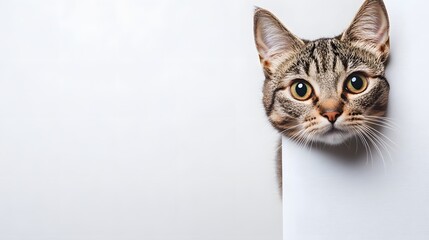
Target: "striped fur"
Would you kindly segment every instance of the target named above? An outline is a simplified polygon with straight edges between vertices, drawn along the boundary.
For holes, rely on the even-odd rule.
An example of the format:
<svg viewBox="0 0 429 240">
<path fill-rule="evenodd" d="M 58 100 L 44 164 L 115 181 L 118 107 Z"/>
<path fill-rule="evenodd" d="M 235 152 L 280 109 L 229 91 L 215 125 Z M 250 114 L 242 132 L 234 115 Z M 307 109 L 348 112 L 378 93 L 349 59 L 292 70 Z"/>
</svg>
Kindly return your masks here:
<svg viewBox="0 0 429 240">
<path fill-rule="evenodd" d="M 356 136 L 356 129 L 372 125 L 370 119 L 385 115 L 388 101 L 389 85 L 384 76 L 385 70 L 385 64 L 389 54 L 389 23 L 386 9 L 382 0 L 366 0 L 351 24 L 343 33 L 336 37 L 330 38 L 323 38 L 312 41 L 300 39 L 283 26 L 275 16 L 266 10 L 257 7 L 254 18 L 254 30 L 256 46 L 266 79 L 263 88 L 263 103 L 269 120 L 274 127 L 284 135 L 301 143 L 320 142 L 332 145 L 341 144 L 351 137 Z M 346 78 L 354 73 L 359 73 L 364 75 L 368 81 L 368 88 L 359 94 L 352 94 L 344 89 Z M 313 93 L 310 99 L 303 101 L 297 100 L 291 96 L 291 84 L 298 79 L 303 79 L 312 85 Z M 339 116 L 334 124 L 324 115 L 328 111 L 338 111 Z"/>
</svg>

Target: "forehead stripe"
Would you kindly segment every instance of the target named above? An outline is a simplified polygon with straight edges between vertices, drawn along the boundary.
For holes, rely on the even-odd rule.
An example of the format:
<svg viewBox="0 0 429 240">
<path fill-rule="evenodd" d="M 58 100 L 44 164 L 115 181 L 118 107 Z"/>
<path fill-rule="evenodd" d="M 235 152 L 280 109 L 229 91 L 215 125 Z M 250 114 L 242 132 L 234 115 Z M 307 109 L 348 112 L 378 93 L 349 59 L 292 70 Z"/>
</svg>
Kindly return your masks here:
<svg viewBox="0 0 429 240">
<path fill-rule="evenodd" d="M 267 114 L 270 115 L 273 109 L 273 107 L 274 105 L 277 92 L 283 90 L 287 88 L 283 86 L 277 88 L 273 91 L 270 104 L 267 110 Z"/>
</svg>

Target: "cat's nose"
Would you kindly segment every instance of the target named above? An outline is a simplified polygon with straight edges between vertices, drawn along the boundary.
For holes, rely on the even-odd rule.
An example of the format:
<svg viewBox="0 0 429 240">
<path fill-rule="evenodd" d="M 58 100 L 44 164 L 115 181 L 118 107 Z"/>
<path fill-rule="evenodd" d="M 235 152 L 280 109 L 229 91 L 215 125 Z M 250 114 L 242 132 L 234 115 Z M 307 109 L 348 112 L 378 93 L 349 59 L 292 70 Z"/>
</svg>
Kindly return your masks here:
<svg viewBox="0 0 429 240">
<path fill-rule="evenodd" d="M 335 122 L 337 119 L 341 114 L 340 112 L 336 111 L 328 111 L 330 112 L 326 112 L 322 113 L 322 116 L 328 119 L 331 123 L 335 123 Z"/>
</svg>

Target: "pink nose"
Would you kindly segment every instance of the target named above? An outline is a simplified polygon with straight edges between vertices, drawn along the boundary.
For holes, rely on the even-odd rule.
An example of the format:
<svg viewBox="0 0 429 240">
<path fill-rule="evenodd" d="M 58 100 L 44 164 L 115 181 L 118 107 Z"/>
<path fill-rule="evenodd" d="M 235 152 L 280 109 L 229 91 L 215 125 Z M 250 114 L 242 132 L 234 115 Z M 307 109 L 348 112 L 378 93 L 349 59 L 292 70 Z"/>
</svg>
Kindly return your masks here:
<svg viewBox="0 0 429 240">
<path fill-rule="evenodd" d="M 321 115 L 328 119 L 331 123 L 334 123 L 341 114 L 340 112 L 334 111 L 329 111 L 331 112 L 326 112 Z"/>
</svg>

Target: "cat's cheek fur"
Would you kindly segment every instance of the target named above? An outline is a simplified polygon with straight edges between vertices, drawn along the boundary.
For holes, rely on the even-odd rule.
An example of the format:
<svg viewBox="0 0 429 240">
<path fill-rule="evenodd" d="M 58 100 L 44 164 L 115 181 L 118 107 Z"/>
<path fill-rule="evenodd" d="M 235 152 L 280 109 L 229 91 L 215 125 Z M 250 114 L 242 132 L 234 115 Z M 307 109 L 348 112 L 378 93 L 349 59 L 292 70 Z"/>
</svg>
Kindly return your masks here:
<svg viewBox="0 0 429 240">
<path fill-rule="evenodd" d="M 287 121 L 287 117 L 282 113 L 276 110 L 273 110 L 269 116 L 269 120 L 272 124 L 275 127 L 280 131 L 282 131 L 282 125 L 284 128 L 288 128 L 286 127 L 291 124 L 291 123 Z"/>
</svg>

